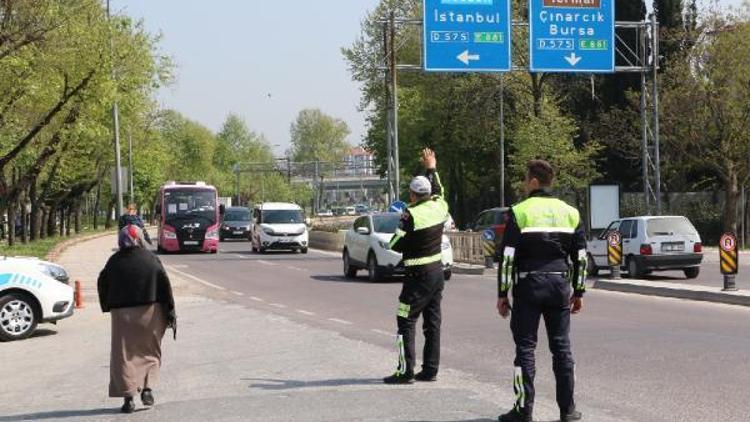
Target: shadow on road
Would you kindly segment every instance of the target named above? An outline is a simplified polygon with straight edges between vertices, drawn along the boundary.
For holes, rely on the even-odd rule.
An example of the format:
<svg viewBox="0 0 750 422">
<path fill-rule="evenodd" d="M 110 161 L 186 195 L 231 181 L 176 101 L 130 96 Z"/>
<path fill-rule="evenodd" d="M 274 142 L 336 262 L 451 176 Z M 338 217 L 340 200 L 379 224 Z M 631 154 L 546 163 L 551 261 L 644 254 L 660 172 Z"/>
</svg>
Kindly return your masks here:
<svg viewBox="0 0 750 422">
<path fill-rule="evenodd" d="M 383 385 L 383 381 L 379 378 L 375 379 L 356 379 L 352 378 L 309 381 L 303 381 L 276 379 L 264 379 L 246 378 L 241 381 L 258 381 L 258 383 L 251 384 L 249 388 L 278 391 L 279 390 L 287 390 L 307 388 L 326 387 L 356 386 L 367 385 Z"/>
<path fill-rule="evenodd" d="M 56 335 L 58 334 L 58 332 L 50 329 L 38 329 L 29 337 L 30 339 L 37 338 L 46 337 Z"/>
<path fill-rule="evenodd" d="M 393 277 L 383 279 L 376 282 L 372 283 L 365 277 L 347 278 L 343 276 L 331 275 L 314 275 L 310 277 L 317 281 L 330 282 L 349 283 L 377 284 L 382 284 L 401 283 L 402 281 L 401 279 Z"/>
<path fill-rule="evenodd" d="M 0 422 L 6 422 L 27 421 L 53 419 L 74 418 L 94 417 L 98 416 L 113 415 L 119 414 L 120 412 L 119 408 L 101 408 L 99 409 L 75 410 L 67 410 L 42 412 L 27 414 L 23 414 L 4 416 L 0 416 Z M 148 410 L 144 408 L 142 409 L 137 409 L 137 411 L 144 411 Z"/>
</svg>

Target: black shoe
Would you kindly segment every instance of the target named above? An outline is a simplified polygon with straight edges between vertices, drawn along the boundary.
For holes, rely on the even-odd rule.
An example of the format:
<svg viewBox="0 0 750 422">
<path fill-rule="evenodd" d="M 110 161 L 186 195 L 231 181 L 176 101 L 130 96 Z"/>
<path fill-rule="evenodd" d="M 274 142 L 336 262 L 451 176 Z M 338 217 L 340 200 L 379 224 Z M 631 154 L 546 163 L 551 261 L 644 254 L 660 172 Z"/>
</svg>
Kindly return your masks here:
<svg viewBox="0 0 750 422">
<path fill-rule="evenodd" d="M 147 388 L 142 391 L 141 396 L 141 400 L 144 406 L 153 406 L 155 402 L 152 390 Z"/>
<path fill-rule="evenodd" d="M 519 413 L 516 409 L 512 409 L 512 410 L 505 414 L 499 416 L 498 419 L 499 422 L 532 422 L 532 418 L 531 415 L 526 415 Z"/>
<path fill-rule="evenodd" d="M 384 384 L 410 384 L 414 383 L 414 377 L 413 373 L 401 374 L 397 372 L 397 373 L 383 379 Z"/>
<path fill-rule="evenodd" d="M 576 410 L 572 410 L 566 414 L 561 414 L 560 421 L 562 422 L 577 421 L 582 419 L 582 413 Z"/>
<path fill-rule="evenodd" d="M 423 370 L 418 373 L 414 377 L 416 381 L 427 382 L 432 382 L 437 381 L 437 379 L 436 374 L 431 372 L 427 372 Z"/>
<path fill-rule="evenodd" d="M 135 405 L 134 401 L 132 397 L 127 397 L 124 399 L 124 403 L 121 408 L 121 412 L 124 413 L 133 413 L 135 410 Z"/>
</svg>

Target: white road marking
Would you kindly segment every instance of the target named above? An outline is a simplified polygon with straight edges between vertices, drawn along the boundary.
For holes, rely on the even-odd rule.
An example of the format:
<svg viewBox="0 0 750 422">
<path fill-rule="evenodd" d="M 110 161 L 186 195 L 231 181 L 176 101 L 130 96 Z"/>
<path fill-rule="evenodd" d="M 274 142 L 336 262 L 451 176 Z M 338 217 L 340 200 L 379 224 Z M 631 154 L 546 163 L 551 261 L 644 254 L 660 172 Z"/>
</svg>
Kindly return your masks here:
<svg viewBox="0 0 750 422">
<path fill-rule="evenodd" d="M 352 322 L 335 318 L 329 318 L 328 320 L 332 322 L 335 322 L 341 324 L 348 325 L 352 325 Z"/>
<path fill-rule="evenodd" d="M 244 255 L 236 254 L 235 255 L 235 256 L 240 258 L 247 259 L 248 259 L 248 257 Z"/>
<path fill-rule="evenodd" d="M 226 288 L 219 286 L 192 275 L 178 270 L 172 266 L 167 266 L 167 268 L 176 273 L 182 276 L 190 279 L 205 285 L 212 288 L 224 291 L 227 290 Z"/>
<path fill-rule="evenodd" d="M 342 255 L 341 253 L 334 252 L 321 250 L 319 249 L 311 249 L 317 253 L 324 255 L 339 257 L 343 256 Z"/>
<path fill-rule="evenodd" d="M 308 311 L 299 309 L 297 309 L 296 312 L 297 312 L 304 315 L 310 316 L 314 316 L 317 315 L 313 312 Z"/>
<path fill-rule="evenodd" d="M 297 271 L 303 272 L 307 271 L 305 269 L 294 266 L 287 266 L 289 269 Z"/>
<path fill-rule="evenodd" d="M 175 264 L 170 266 L 173 268 L 188 268 L 189 266 L 185 264 Z"/>
<path fill-rule="evenodd" d="M 236 291 L 231 291 L 231 293 L 237 296 L 244 296 L 244 293 Z"/>
<path fill-rule="evenodd" d="M 268 305 L 274 307 L 279 308 L 285 308 L 288 306 L 278 303 L 271 303 Z"/>
<path fill-rule="evenodd" d="M 250 296 L 250 299 L 257 302 L 265 302 L 264 299 L 254 296 Z"/>
<path fill-rule="evenodd" d="M 396 334 L 392 333 L 377 329 L 371 329 L 372 332 L 383 335 L 391 337 L 396 336 L 394 335 Z"/>
<path fill-rule="evenodd" d="M 264 265 L 271 266 L 278 266 L 278 264 L 263 260 L 258 260 L 257 262 Z"/>
</svg>

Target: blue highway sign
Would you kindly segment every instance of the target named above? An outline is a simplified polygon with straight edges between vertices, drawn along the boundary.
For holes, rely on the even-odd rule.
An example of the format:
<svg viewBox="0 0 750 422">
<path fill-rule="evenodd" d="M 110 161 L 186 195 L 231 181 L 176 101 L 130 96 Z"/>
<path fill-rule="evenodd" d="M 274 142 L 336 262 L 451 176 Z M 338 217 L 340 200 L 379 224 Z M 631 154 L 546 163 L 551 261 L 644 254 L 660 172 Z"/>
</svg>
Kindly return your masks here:
<svg viewBox="0 0 750 422">
<path fill-rule="evenodd" d="M 511 67 L 511 25 L 510 0 L 424 0 L 424 70 L 429 71 L 462 72 L 496 72 L 509 71 Z"/>
<path fill-rule="evenodd" d="M 615 9 L 614 0 L 530 0 L 529 14 L 530 30 L 530 71 L 535 72 L 567 72 L 610 73 L 615 71 Z"/>
</svg>

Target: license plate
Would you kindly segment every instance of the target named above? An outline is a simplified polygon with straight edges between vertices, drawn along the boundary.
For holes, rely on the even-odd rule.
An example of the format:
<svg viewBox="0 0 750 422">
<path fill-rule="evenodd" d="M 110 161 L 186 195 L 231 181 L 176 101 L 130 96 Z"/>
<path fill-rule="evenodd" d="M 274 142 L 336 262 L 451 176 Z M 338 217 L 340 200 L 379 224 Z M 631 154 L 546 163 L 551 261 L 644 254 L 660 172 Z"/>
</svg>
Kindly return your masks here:
<svg viewBox="0 0 750 422">
<path fill-rule="evenodd" d="M 191 246 L 195 245 L 199 245 L 199 242 L 197 241 L 184 241 L 183 244 L 185 245 L 189 245 Z"/>
<path fill-rule="evenodd" d="M 244 233 L 241 231 L 234 231 L 233 234 L 236 235 L 241 235 Z"/>
<path fill-rule="evenodd" d="M 680 243 L 674 242 L 676 243 L 663 243 L 662 246 L 662 252 L 680 252 L 684 251 L 684 243 Z"/>
<path fill-rule="evenodd" d="M 281 243 L 290 243 L 294 240 L 286 238 L 283 238 L 278 241 Z"/>
</svg>

